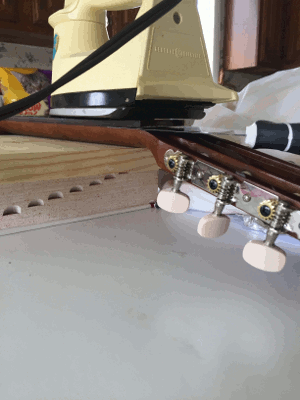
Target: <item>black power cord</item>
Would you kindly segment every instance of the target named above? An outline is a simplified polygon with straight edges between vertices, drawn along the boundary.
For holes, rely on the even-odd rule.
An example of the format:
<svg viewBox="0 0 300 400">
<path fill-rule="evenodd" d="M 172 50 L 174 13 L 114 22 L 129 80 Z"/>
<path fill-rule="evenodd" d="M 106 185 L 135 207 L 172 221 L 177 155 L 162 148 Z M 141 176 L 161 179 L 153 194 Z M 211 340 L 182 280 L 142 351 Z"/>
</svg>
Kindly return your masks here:
<svg viewBox="0 0 300 400">
<path fill-rule="evenodd" d="M 47 97 L 56 90 L 79 76 L 104 60 L 115 52 L 140 33 L 167 13 L 183 0 L 162 0 L 162 1 L 133 22 L 124 28 L 113 37 L 60 78 L 49 86 L 25 98 L 0 108 L 0 121 L 13 116 L 29 108 Z"/>
</svg>

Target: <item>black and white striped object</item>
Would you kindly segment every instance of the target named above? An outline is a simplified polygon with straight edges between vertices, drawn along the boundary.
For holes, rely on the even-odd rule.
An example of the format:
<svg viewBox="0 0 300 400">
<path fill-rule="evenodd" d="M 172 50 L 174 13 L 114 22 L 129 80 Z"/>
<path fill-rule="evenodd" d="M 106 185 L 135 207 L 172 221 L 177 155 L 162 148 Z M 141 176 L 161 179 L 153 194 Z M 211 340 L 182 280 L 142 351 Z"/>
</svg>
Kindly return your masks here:
<svg viewBox="0 0 300 400">
<path fill-rule="evenodd" d="M 277 123 L 265 121 L 257 121 L 250 126 L 246 128 L 246 139 L 245 144 L 250 147 L 254 149 L 273 149 L 300 155 L 300 123 L 294 123 L 290 124 L 286 123 Z"/>
</svg>

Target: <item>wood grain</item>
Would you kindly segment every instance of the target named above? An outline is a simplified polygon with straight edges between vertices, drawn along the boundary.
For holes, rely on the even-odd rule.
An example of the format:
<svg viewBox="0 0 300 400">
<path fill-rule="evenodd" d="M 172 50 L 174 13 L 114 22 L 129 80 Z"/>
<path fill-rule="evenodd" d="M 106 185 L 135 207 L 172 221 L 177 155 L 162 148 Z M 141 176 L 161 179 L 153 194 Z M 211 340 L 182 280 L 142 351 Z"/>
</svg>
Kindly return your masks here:
<svg viewBox="0 0 300 400">
<path fill-rule="evenodd" d="M 299 52 L 300 47 L 299 42 L 299 10 L 300 0 L 275 1 L 269 0 L 226 0 L 225 24 L 223 65 L 219 74 L 219 82 L 226 85 L 226 72 L 230 71 L 235 74 L 245 73 L 264 76 L 268 75 L 277 71 L 298 67 L 300 65 Z"/>
<path fill-rule="evenodd" d="M 135 20 L 137 14 L 139 10 L 139 8 L 134 8 L 136 9 L 132 9 L 121 11 L 108 11 L 107 14 L 107 18 L 108 22 L 107 29 L 109 38 L 113 37 L 114 35 L 120 31 L 126 26 Z"/>
<path fill-rule="evenodd" d="M 73 218 L 84 217 L 147 205 L 156 199 L 158 184 L 157 172 L 158 167 L 151 151 L 145 148 L 137 148 L 121 146 L 87 143 L 34 137 L 4 135 L 0 137 L 0 187 L 1 191 L 0 206 L 0 230 L 28 226 L 33 226 L 50 222 L 68 220 Z"/>
<path fill-rule="evenodd" d="M 224 70 L 233 70 L 253 67 L 257 65 L 257 59 L 256 59 L 258 43 L 259 13 L 259 2 L 250 0 L 239 1 L 237 0 L 230 0 L 225 3 L 226 10 L 225 31 L 226 35 L 224 45 Z"/>
<path fill-rule="evenodd" d="M 62 140 L 57 140 L 17 136 L 7 135 L 9 136 L 0 136 L 0 179 L 1 185 L 10 183 L 21 182 L 30 182 L 46 180 L 61 179 L 69 177 L 80 177 L 98 174 L 109 173 L 117 173 L 127 171 L 136 172 L 157 171 L 158 169 L 156 162 L 152 154 L 148 149 L 140 148 L 130 148 L 122 146 L 105 145 L 73 142 Z"/>
<path fill-rule="evenodd" d="M 47 47 L 53 47 L 53 30 L 48 21 L 49 16 L 63 7 L 65 1 L 61 0 L 42 1 L 40 0 L 6 0 L 0 9 L 0 19 L 1 23 L 0 28 L 0 41 L 29 45 Z"/>
</svg>

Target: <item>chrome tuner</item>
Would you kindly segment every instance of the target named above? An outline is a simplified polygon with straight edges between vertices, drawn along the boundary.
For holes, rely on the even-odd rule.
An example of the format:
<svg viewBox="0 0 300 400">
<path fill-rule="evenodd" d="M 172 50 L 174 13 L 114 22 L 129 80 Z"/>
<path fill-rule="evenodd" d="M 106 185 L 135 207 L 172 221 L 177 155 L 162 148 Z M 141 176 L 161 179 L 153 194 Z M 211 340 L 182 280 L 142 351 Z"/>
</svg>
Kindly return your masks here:
<svg viewBox="0 0 300 400">
<path fill-rule="evenodd" d="M 180 191 L 180 187 L 184 180 L 189 178 L 189 176 L 193 163 L 188 157 L 184 155 L 180 152 L 173 152 L 172 150 L 168 150 L 165 155 L 164 162 L 166 166 L 170 172 L 174 173 L 173 182 L 173 187 L 170 189 L 162 189 L 159 193 L 157 199 L 157 203 L 159 207 L 166 211 L 173 213 L 183 213 L 187 211 L 190 204 L 190 200 L 188 196 Z"/>
<path fill-rule="evenodd" d="M 218 195 L 215 205 L 214 212 L 202 218 L 199 223 L 197 230 L 201 237 L 210 238 L 216 238 L 221 236 L 226 233 L 229 227 L 230 222 L 230 218 L 227 216 L 222 214 L 224 207 L 232 201 L 236 187 L 236 183 L 231 176 L 225 175 L 212 175 L 207 182 L 207 187 L 210 192 Z"/>
<path fill-rule="evenodd" d="M 286 253 L 280 248 L 275 245 L 275 242 L 279 234 L 283 232 L 285 224 L 287 224 L 292 211 L 287 203 L 282 201 L 267 200 L 261 203 L 259 207 L 259 211 L 262 217 L 266 220 L 271 219 L 270 226 L 268 230 L 266 240 L 264 241 L 253 240 L 247 243 L 243 251 L 243 259 L 252 266 L 261 270 L 272 272 L 278 272 L 282 270 L 286 262 Z"/>
</svg>

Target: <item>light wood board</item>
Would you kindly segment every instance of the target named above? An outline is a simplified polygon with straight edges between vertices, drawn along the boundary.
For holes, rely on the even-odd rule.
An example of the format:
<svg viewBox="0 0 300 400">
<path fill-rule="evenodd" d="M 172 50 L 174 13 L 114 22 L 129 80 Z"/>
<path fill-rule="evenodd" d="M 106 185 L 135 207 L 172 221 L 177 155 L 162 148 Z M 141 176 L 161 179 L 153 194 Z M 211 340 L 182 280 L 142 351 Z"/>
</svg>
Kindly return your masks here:
<svg viewBox="0 0 300 400">
<path fill-rule="evenodd" d="M 136 172 L 159 171 L 156 162 L 151 152 L 147 149 L 108 145 L 83 143 L 59 140 L 29 137 L 8 135 L 2 135 L 0 138 L 0 181 L 2 185 L 11 183 L 22 182 L 32 182 L 44 180 L 49 180 L 72 177 L 81 177 L 99 174 L 117 173 L 127 171 Z"/>
<path fill-rule="evenodd" d="M 147 205 L 156 199 L 158 187 L 157 165 L 151 152 L 146 149 L 74 142 L 58 140 L 19 136 L 0 136 L 0 230 L 43 224 L 48 222 L 68 220 L 73 218 L 84 217 Z"/>
</svg>

